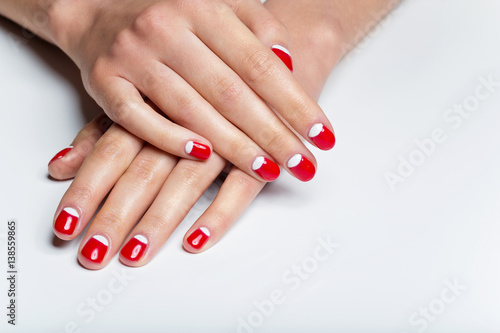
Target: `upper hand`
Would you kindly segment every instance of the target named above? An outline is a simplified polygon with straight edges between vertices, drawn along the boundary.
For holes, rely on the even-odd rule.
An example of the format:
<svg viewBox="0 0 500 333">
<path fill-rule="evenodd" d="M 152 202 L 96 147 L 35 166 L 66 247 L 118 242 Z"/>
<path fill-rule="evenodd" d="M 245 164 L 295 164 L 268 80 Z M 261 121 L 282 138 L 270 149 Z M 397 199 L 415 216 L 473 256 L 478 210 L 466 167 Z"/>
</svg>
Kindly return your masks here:
<svg viewBox="0 0 500 333">
<path fill-rule="evenodd" d="M 165 151 L 184 158 L 207 158 L 213 145 L 215 151 L 243 171 L 260 180 L 273 181 L 280 173 L 275 161 L 300 180 L 307 181 L 314 176 L 316 165 L 314 157 L 301 141 L 299 135 L 322 149 L 331 149 L 335 141 L 331 125 L 318 105 L 297 82 L 288 68 L 271 50 L 274 45 L 286 50 L 288 41 L 287 30 L 257 0 L 201 0 L 195 1 L 173 0 L 106 0 L 97 2 L 90 0 L 69 7 L 59 15 L 58 44 L 73 58 L 80 68 L 86 88 L 111 119 L 140 138 Z M 153 101 L 169 119 L 157 113 L 142 99 L 143 95 Z M 282 57 L 291 64 L 291 58 L 274 48 Z M 273 109 L 285 120 L 280 119 Z"/>
</svg>

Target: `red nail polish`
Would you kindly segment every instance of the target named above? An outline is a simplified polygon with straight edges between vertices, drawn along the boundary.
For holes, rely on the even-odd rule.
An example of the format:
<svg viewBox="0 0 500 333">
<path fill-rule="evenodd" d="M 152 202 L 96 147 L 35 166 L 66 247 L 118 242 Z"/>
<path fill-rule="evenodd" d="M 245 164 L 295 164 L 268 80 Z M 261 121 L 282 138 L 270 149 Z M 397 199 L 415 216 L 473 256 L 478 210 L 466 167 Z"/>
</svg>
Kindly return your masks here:
<svg viewBox="0 0 500 333">
<path fill-rule="evenodd" d="M 101 263 L 105 256 L 108 249 L 109 245 L 107 238 L 101 235 L 95 235 L 89 239 L 81 251 L 82 254 L 86 259 L 95 263 Z"/>
<path fill-rule="evenodd" d="M 293 72 L 293 68 L 292 59 L 289 51 L 284 47 L 280 45 L 273 45 L 271 48 L 274 53 L 282 60 L 289 69 L 289 70 Z"/>
<path fill-rule="evenodd" d="M 79 214 L 75 209 L 70 207 L 66 207 L 61 211 L 56 219 L 54 226 L 54 229 L 58 232 L 62 234 L 69 235 L 73 234 L 77 224 L 79 218 Z"/>
<path fill-rule="evenodd" d="M 130 261 L 137 261 L 141 259 L 146 249 L 148 242 L 147 238 L 142 235 L 136 235 L 128 241 L 123 247 L 121 251 L 121 255 L 125 258 Z"/>
<path fill-rule="evenodd" d="M 200 228 L 194 231 L 187 239 L 187 241 L 193 248 L 198 249 L 202 248 L 203 246 L 208 240 L 210 236 L 210 232 L 208 228 L 204 227 L 200 227 Z"/>
<path fill-rule="evenodd" d="M 304 182 L 310 181 L 314 177 L 315 173 L 315 168 L 311 161 L 310 162 L 307 158 L 300 154 L 296 154 L 288 161 L 287 165 L 290 170 L 295 177 Z"/>
<path fill-rule="evenodd" d="M 211 154 L 211 150 L 209 146 L 199 143 L 191 141 L 189 141 L 186 145 L 185 149 L 186 153 L 196 158 L 203 160 L 205 160 L 209 158 Z"/>
<path fill-rule="evenodd" d="M 270 182 L 275 180 L 279 177 L 280 173 L 280 167 L 274 162 L 262 156 L 258 156 L 254 161 L 252 165 L 252 170 L 262 178 L 266 181 Z"/>
<path fill-rule="evenodd" d="M 63 158 L 73 147 L 74 146 L 70 146 L 66 148 L 57 153 L 49 162 L 48 165 L 49 165 L 56 160 Z"/>
<path fill-rule="evenodd" d="M 309 132 L 309 136 L 312 142 L 319 148 L 323 150 L 329 150 L 333 148 L 335 144 L 336 140 L 334 135 L 332 131 L 330 131 L 327 127 L 320 123 L 317 123 L 312 126 Z"/>
</svg>

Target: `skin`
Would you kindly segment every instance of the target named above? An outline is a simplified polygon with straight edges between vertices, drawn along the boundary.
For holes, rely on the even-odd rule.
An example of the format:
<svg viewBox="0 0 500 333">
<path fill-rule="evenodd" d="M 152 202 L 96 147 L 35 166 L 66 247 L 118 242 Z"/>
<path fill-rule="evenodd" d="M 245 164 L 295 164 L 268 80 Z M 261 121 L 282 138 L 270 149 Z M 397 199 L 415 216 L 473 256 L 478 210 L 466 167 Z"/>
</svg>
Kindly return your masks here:
<svg viewBox="0 0 500 333">
<path fill-rule="evenodd" d="M 300 154 L 316 165 L 314 156 L 301 141 L 301 137 L 314 144 L 307 134 L 314 124 L 321 123 L 332 131 L 332 126 L 319 106 L 270 48 L 276 44 L 289 48 L 289 35 L 285 26 L 257 0 L 91 0 L 85 1 L 63 0 L 3 0 L 0 5 L 0 13 L 27 27 L 62 49 L 80 68 L 85 88 L 111 119 L 135 135 L 164 151 L 176 156 L 192 159 L 185 151 L 186 143 L 193 141 L 212 147 L 216 152 L 241 170 L 260 180 L 251 167 L 257 157 L 262 156 L 275 161 L 288 171 L 287 163 L 295 154 Z M 159 114 L 142 97 L 146 97 L 159 107 Z"/>
<path fill-rule="evenodd" d="M 81 220 L 76 232 L 70 236 L 57 234 L 60 238 L 68 240 L 75 238 L 87 224 L 106 194 L 111 192 L 89 228 L 80 247 L 80 251 L 89 238 L 97 234 L 105 236 L 110 241 L 110 249 L 101 265 L 90 262 L 79 253 L 78 257 L 82 265 L 90 269 L 99 269 L 105 266 L 126 242 L 136 234 L 145 235 L 148 240 L 148 249 L 139 262 L 131 262 L 120 255 L 121 262 L 130 266 L 142 266 L 150 261 L 186 215 L 189 210 L 226 165 L 226 160 L 215 152 L 207 162 L 179 159 L 148 144 L 116 124 L 104 133 L 102 115 L 85 127 L 71 144 L 75 147 L 63 158 L 49 165 L 49 173 L 56 179 L 72 178 L 78 172 L 74 181 L 62 199 L 55 216 L 66 206 L 77 207 L 81 213 Z M 269 0 L 265 7 L 286 26 L 290 34 L 289 46 L 294 55 L 295 63 L 294 74 L 305 90 L 317 99 L 329 74 L 344 53 L 343 45 L 353 45 L 359 31 L 369 24 L 373 13 L 387 10 L 396 3 L 389 1 L 319 1 L 312 7 L 308 0 Z M 250 204 L 265 184 L 233 166 L 213 203 L 193 225 L 184 237 L 183 246 L 189 252 L 198 253 L 207 250 L 219 240 Z M 212 232 L 209 240 L 200 250 L 192 248 L 186 240 L 192 232 L 202 226 L 206 227 Z M 263 30 L 256 36 L 264 42 L 270 38 Z"/>
</svg>

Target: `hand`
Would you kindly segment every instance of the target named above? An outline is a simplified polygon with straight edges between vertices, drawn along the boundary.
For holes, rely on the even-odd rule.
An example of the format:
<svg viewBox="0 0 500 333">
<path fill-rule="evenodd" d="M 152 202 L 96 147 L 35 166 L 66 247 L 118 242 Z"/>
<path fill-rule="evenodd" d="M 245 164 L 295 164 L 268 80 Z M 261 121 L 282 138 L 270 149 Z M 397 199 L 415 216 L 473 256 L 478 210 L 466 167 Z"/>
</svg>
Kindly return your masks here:
<svg viewBox="0 0 500 333">
<path fill-rule="evenodd" d="M 272 181 L 278 177 L 279 169 L 273 159 L 301 181 L 309 181 L 315 175 L 316 165 L 314 157 L 292 130 L 322 149 L 331 149 L 336 142 L 329 121 L 317 104 L 298 83 L 288 68 L 271 49 L 281 56 L 291 66 L 291 59 L 287 54 L 288 37 L 286 29 L 256 0 L 221 0 L 199 1 L 167 0 L 106 0 L 95 1 L 62 2 L 53 16 L 55 41 L 80 67 L 86 88 L 111 119 L 138 137 L 167 152 L 185 158 L 207 158 L 211 150 L 210 141 L 215 151 L 243 171 L 261 180 Z M 143 95 L 151 100 L 169 119 L 157 113 L 143 101 Z M 292 129 L 287 126 L 272 109 L 276 111 Z"/>
<path fill-rule="evenodd" d="M 105 196 L 110 192 L 103 205 L 93 220 L 82 241 L 78 257 L 83 266 L 90 269 L 99 269 L 105 266 L 121 248 L 120 259 L 125 265 L 140 266 L 149 262 L 184 218 L 199 198 L 224 168 L 227 162 L 215 153 L 208 161 L 203 162 L 178 158 L 147 144 L 115 124 L 106 131 L 106 125 L 111 122 L 104 116 L 99 116 L 82 130 L 75 139 L 70 154 L 55 160 L 48 167 L 53 178 L 62 179 L 73 177 L 79 168 L 78 174 L 62 199 L 57 210 L 53 229 L 59 238 L 69 240 L 76 238 L 91 220 Z M 229 173 L 213 203 L 188 231 L 183 242 L 184 248 L 190 252 L 204 251 L 216 243 L 245 210 L 265 184 L 234 168 Z"/>
<path fill-rule="evenodd" d="M 108 243 L 107 252 L 100 252 L 103 261 L 99 264 L 86 259 L 80 251 L 79 258 L 88 268 L 101 268 L 118 249 L 120 240 L 124 239 L 133 225 L 140 217 L 140 211 L 146 209 L 149 202 L 153 201 L 155 192 L 161 191 L 151 208 L 128 238 L 120 256 L 123 263 L 135 266 L 147 263 L 193 204 L 207 185 L 206 180 L 214 178 L 224 163 L 217 165 L 219 157 L 214 154 L 214 163 L 205 170 L 202 166 L 212 162 L 181 161 L 174 167 L 175 162 L 167 160 L 173 157 L 164 156 L 164 163 L 159 153 L 155 159 L 149 157 L 156 153 L 147 151 L 153 149 L 148 145 L 137 155 L 142 146 L 139 141 L 115 124 L 106 135 L 110 136 L 112 144 L 108 145 L 105 137 L 101 138 L 90 155 L 103 154 L 101 158 L 94 159 L 89 155 L 72 185 L 59 205 L 56 216 L 69 204 L 79 218 L 75 221 L 67 215 L 63 223 L 59 222 L 63 227 L 69 221 L 68 230 L 74 227 L 76 231 L 72 233 L 65 231 L 55 233 L 63 239 L 73 239 L 89 221 L 101 199 L 119 178 L 112 192 L 89 229 L 80 248 L 95 235 L 101 235 L 93 243 L 99 245 L 99 238 Z M 266 4 L 271 10 L 275 11 L 293 32 L 292 45 L 296 45 L 298 59 L 296 75 L 310 94 L 317 97 L 330 71 L 341 56 L 340 44 L 346 41 L 340 31 L 355 31 L 357 26 L 364 26 L 365 20 L 348 21 L 342 30 L 330 29 L 331 20 L 321 21 L 318 17 L 324 17 L 325 10 L 309 5 L 308 0 L 297 0 L 292 3 L 284 0 L 269 0 Z M 216 242 L 251 202 L 264 184 L 233 168 L 214 202 L 184 237 L 184 247 L 191 252 L 204 251 Z M 51 175 L 59 179 L 71 178 L 102 133 L 95 124 L 86 127 L 75 140 L 74 148 L 59 156 L 48 166 Z M 133 236 L 150 231 L 157 242 L 153 245 L 148 238 Z M 310 34 L 317 36 L 314 45 L 308 49 L 300 46 L 310 45 Z M 157 158 L 159 163 L 169 164 L 165 172 L 164 167 L 155 167 L 152 163 Z M 162 177 L 168 177 L 163 187 L 169 195 L 159 189 Z M 184 163 L 198 163 L 196 170 Z M 205 173 L 206 179 L 199 177 L 197 170 Z M 341 15 L 343 10 L 334 10 L 335 15 Z M 149 184 L 153 187 L 141 186 L 136 182 Z M 308 15 L 304 15 L 304 7 L 309 9 Z M 113 235 L 113 239 L 106 234 L 107 229 Z M 143 223 L 148 215 L 150 223 Z M 121 141 L 125 146 L 116 145 Z M 369 15 L 365 15 L 366 19 L 371 19 Z M 207 230 L 200 228 L 207 225 Z M 79 207 L 85 207 L 85 212 Z M 130 240 L 135 245 L 129 245 Z"/>
</svg>

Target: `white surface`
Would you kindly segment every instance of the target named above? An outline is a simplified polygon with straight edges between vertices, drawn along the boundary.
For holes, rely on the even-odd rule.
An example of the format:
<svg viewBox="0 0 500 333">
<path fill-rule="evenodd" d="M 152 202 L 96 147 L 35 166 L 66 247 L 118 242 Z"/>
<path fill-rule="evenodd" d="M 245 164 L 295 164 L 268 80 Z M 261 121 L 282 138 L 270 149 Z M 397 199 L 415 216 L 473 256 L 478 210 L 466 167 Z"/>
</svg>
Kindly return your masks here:
<svg viewBox="0 0 500 333">
<path fill-rule="evenodd" d="M 320 101 L 335 126 L 338 142 L 333 152 L 318 152 L 319 170 L 315 180 L 305 185 L 284 174 L 278 182 L 266 188 L 251 207 L 216 247 L 201 255 L 191 255 L 180 248 L 183 235 L 215 194 L 216 186 L 209 190 L 153 261 L 142 269 L 124 268 L 116 258 L 102 271 L 87 271 L 76 262 L 77 241 L 67 243 L 54 241 L 51 229 L 52 215 L 69 182 L 55 182 L 47 179 L 46 163 L 57 151 L 65 147 L 96 110 L 82 92 L 77 71 L 65 57 L 39 41 L 24 38 L 20 28 L 0 22 L 0 106 L 1 110 L 0 233 L 5 234 L 7 219 L 15 218 L 19 225 L 19 292 L 18 327 L 9 327 L 2 309 L 1 332 L 62 332 L 73 322 L 81 332 L 236 332 L 240 318 L 259 320 L 255 303 L 273 298 L 284 299 L 254 332 L 418 332 L 424 324 L 409 324 L 412 314 L 427 306 L 444 312 L 429 322 L 426 332 L 500 332 L 500 174 L 500 88 L 455 129 L 442 116 L 457 103 L 471 102 L 480 78 L 491 75 L 500 81 L 500 46 L 498 41 L 500 2 L 496 0 L 424 0 L 407 2 L 337 68 Z M 419 158 L 414 141 L 429 138 L 437 128 L 446 138 L 413 174 L 391 191 L 383 174 L 397 171 L 398 156 Z M 304 265 L 313 272 L 306 278 L 293 278 L 293 264 Z M 84 302 L 98 296 L 107 303 L 98 311 L 91 312 Z M 331 254 L 318 247 L 329 237 L 339 245 Z M 456 280 L 467 288 L 456 296 L 448 285 Z M 0 305 L 6 302 L 6 279 L 0 281 Z M 1 238 L 1 271 L 5 272 L 5 238 Z M 120 284 L 116 277 L 123 270 L 134 279 Z"/>
</svg>

